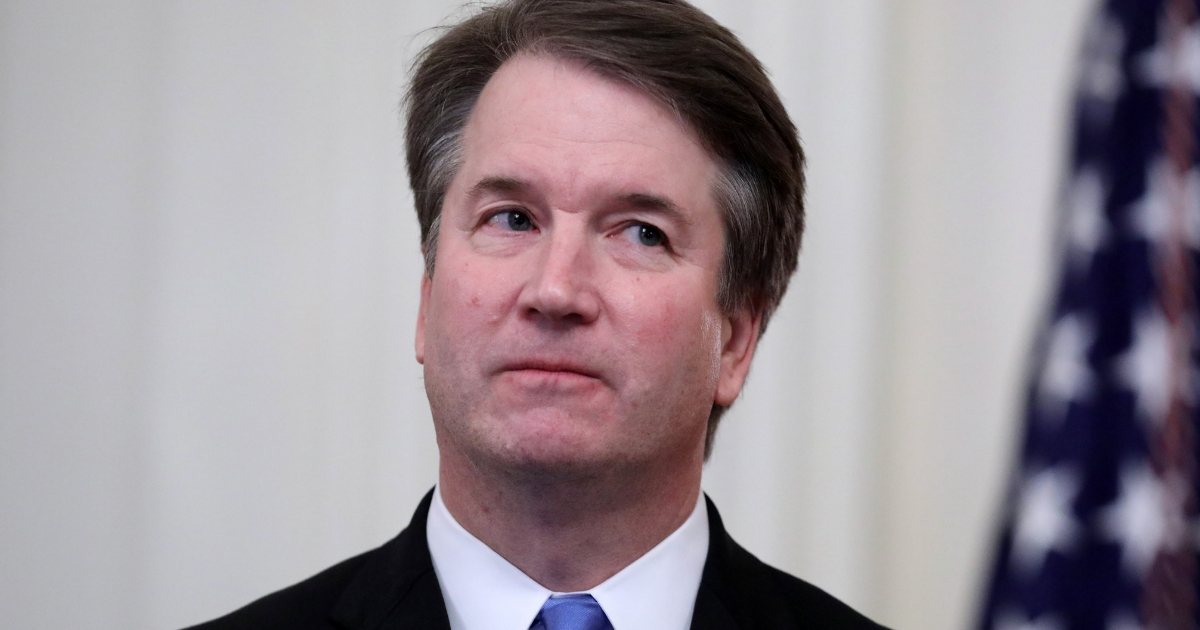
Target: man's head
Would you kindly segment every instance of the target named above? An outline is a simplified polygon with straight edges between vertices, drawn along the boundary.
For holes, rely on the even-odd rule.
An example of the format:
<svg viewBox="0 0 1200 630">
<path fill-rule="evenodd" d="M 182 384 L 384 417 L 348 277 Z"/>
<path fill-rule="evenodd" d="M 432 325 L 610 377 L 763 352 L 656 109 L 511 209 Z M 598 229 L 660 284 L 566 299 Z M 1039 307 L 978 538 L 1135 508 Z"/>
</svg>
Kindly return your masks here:
<svg viewBox="0 0 1200 630">
<path fill-rule="evenodd" d="M 427 268 L 419 346 L 424 346 L 426 308 L 432 303 L 448 309 L 451 303 L 429 298 L 439 288 L 435 272 L 444 256 L 451 209 L 462 219 L 485 202 L 510 204 L 485 227 L 521 228 L 513 233 L 551 234 L 552 217 L 590 216 L 592 221 L 612 209 L 621 192 L 603 186 L 635 186 L 621 203 L 658 218 L 675 214 L 681 225 L 704 228 L 703 205 L 714 209 L 718 237 L 711 243 L 710 302 L 725 320 L 724 329 L 752 322 L 755 339 L 749 342 L 746 367 L 755 341 L 782 297 L 795 266 L 803 223 L 803 157 L 794 128 L 757 60 L 725 29 L 691 6 L 678 0 L 524 0 L 490 7 L 448 31 L 420 55 L 408 96 L 407 157 L 421 228 Z M 487 85 L 493 96 L 518 99 L 537 90 L 524 82 L 531 77 L 550 90 L 609 91 L 607 96 L 637 104 L 646 116 L 676 128 L 713 167 L 682 200 L 653 187 L 665 181 L 629 181 L 636 174 L 604 171 L 607 164 L 588 163 L 588 153 L 548 152 L 559 160 L 581 160 L 564 166 L 590 172 L 514 175 L 512 162 L 469 174 L 488 180 L 463 181 L 464 169 L 470 169 L 470 137 L 476 138 L 477 157 L 496 147 L 492 131 L 480 125 L 532 123 L 493 115 L 482 121 L 477 110 Z M 562 343 L 556 351 L 607 352 L 589 342 L 574 349 L 562 331 L 590 326 L 587 306 L 580 302 L 532 327 Z M 708 409 L 705 442 L 710 445 L 720 415 L 734 398 L 716 394 L 721 375 L 695 374 L 699 404 Z M 501 251 L 477 242 L 481 225 L 458 222 L 459 252 Z M 656 223 L 630 214 L 628 227 L 636 231 L 637 244 L 655 243 L 662 236 Z M 543 264 L 584 241 L 563 245 L 545 240 L 537 254 L 520 253 Z M 588 250 L 572 262 L 594 275 L 606 253 Z M 544 316 L 555 308 L 521 301 L 514 294 L 511 308 Z M 592 197 L 571 196 L 568 184 L 584 183 L 594 175 Z M 598 130 L 619 130 L 614 125 L 640 123 L 607 118 L 596 112 Z M 527 102 L 519 108 L 503 102 L 490 109 L 517 114 L 544 103 Z M 546 111 L 546 134 L 586 132 L 553 126 L 555 111 Z M 620 296 L 596 294 L 598 313 Z M 713 342 L 711 331 L 697 331 L 697 339 L 675 339 L 694 346 L 702 338 Z M 647 268 L 638 282 L 670 278 Z M 694 325 L 706 318 L 690 320 L 662 321 L 676 326 Z M 464 288 L 457 278 L 443 278 L 442 286 Z M 508 83 L 493 91 L 488 83 L 503 77 Z M 702 255 L 681 262 L 703 266 Z M 556 235 L 565 234 L 561 220 L 553 224 Z M 566 83 L 554 84 L 552 67 Z M 637 161 L 618 152 L 610 159 Z M 471 273 L 482 273 L 479 257 Z M 663 160 L 688 160 L 663 154 Z M 742 371 L 732 394 L 741 388 Z M 492 312 L 489 323 L 503 316 Z M 467 273 L 464 266 L 449 273 Z"/>
</svg>

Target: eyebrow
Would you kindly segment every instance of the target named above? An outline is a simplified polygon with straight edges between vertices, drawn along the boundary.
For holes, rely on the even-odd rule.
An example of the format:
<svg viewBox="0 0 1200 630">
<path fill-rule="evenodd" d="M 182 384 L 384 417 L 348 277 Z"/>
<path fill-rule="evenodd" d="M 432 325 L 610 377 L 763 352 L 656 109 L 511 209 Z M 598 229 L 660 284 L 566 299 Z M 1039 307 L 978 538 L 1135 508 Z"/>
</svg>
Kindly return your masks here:
<svg viewBox="0 0 1200 630">
<path fill-rule="evenodd" d="M 673 220 L 686 225 L 691 225 L 693 222 L 675 203 L 664 197 L 646 193 L 629 193 L 617 197 L 627 204 L 639 209 L 667 216 Z"/>
<path fill-rule="evenodd" d="M 467 191 L 468 198 L 473 199 L 477 199 L 489 193 L 496 194 L 508 194 L 524 192 L 531 187 L 527 182 L 516 178 L 503 176 L 494 176 L 482 179 Z"/>
</svg>

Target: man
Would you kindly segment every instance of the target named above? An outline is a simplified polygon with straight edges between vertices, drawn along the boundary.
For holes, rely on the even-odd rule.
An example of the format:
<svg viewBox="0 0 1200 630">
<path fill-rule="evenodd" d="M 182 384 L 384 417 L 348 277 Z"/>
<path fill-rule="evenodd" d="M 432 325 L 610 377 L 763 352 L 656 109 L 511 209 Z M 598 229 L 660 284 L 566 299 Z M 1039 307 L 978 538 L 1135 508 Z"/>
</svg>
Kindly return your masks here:
<svg viewBox="0 0 1200 630">
<path fill-rule="evenodd" d="M 444 33 L 419 59 L 408 98 L 407 153 L 426 259 L 416 339 L 440 450 L 439 481 L 404 532 L 386 544 L 202 627 L 207 628 L 406 628 L 497 629 L 878 628 L 873 623 L 816 588 L 758 562 L 731 540 L 700 491 L 701 470 L 721 414 L 737 398 L 759 338 L 795 267 L 802 226 L 803 158 L 795 130 L 758 62 L 730 33 L 682 0 L 512 0 L 481 12 Z"/>
</svg>

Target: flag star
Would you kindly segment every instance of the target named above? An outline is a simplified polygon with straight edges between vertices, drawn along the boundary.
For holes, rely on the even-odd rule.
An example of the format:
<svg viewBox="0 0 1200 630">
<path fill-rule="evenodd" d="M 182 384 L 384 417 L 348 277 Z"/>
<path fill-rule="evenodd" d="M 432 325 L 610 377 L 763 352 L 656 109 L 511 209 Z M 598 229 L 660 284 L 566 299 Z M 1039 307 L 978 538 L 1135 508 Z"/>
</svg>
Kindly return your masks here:
<svg viewBox="0 0 1200 630">
<path fill-rule="evenodd" d="M 1125 46 L 1126 34 L 1119 20 L 1106 14 L 1101 14 L 1089 23 L 1084 39 L 1083 51 L 1078 78 L 1078 83 L 1080 94 L 1108 103 L 1113 103 L 1124 88 L 1125 80 L 1121 64 L 1121 59 Z"/>
<path fill-rule="evenodd" d="M 994 630 L 1060 630 L 1064 626 L 1056 619 L 1046 615 L 1036 617 L 1031 619 L 1023 614 L 1010 611 L 998 617 Z"/>
<path fill-rule="evenodd" d="M 1028 478 L 1019 492 L 1015 517 L 1013 543 L 1013 562 L 1016 569 L 1025 574 L 1035 573 L 1040 570 L 1050 550 L 1064 551 L 1071 547 L 1079 532 L 1079 526 L 1071 509 L 1079 488 L 1079 475 L 1072 468 L 1061 466 L 1046 469 Z"/>
<path fill-rule="evenodd" d="M 1069 403 L 1079 400 L 1091 393 L 1092 379 L 1088 364 L 1087 353 L 1092 340 L 1091 324 L 1082 315 L 1070 314 L 1059 319 L 1053 326 L 1049 334 L 1046 354 L 1037 385 L 1037 400 L 1045 418 L 1058 422 L 1064 417 Z"/>
<path fill-rule="evenodd" d="M 1110 537 L 1120 543 L 1124 565 L 1140 578 L 1146 576 L 1159 550 L 1177 550 L 1189 531 L 1183 510 L 1187 491 L 1186 484 L 1176 476 L 1161 481 L 1146 464 L 1123 466 L 1120 475 L 1120 491 L 1116 502 L 1101 513 L 1101 525 Z"/>
<path fill-rule="evenodd" d="M 1118 361 L 1118 375 L 1135 394 L 1136 404 L 1143 417 L 1153 425 L 1159 425 L 1164 421 L 1170 402 L 1171 339 L 1169 326 L 1158 308 L 1152 306 L 1138 315 L 1134 324 L 1132 347 Z"/>
<path fill-rule="evenodd" d="M 1128 612 L 1123 611 L 1112 615 L 1108 618 L 1105 626 L 1105 630 L 1143 630 L 1143 628 L 1135 616 Z"/>
<path fill-rule="evenodd" d="M 1200 174 L 1193 168 L 1180 178 L 1166 158 L 1160 158 L 1153 161 L 1148 170 L 1146 191 L 1143 197 L 1135 203 L 1132 217 L 1133 229 L 1145 239 L 1156 244 L 1161 244 L 1171 232 L 1171 225 L 1173 192 L 1177 190 L 1182 192 L 1181 200 L 1185 203 L 1184 236 L 1186 243 L 1194 249 L 1200 249 Z"/>
<path fill-rule="evenodd" d="M 1160 23 L 1157 47 L 1139 56 L 1139 76 L 1144 83 L 1153 87 L 1166 87 L 1170 85 L 1183 85 L 1200 94 L 1200 28 L 1194 24 L 1186 29 L 1182 34 L 1178 54 L 1174 54 L 1167 21 Z"/>
<path fill-rule="evenodd" d="M 1065 236 L 1068 255 L 1072 267 L 1078 268 L 1088 262 L 1108 236 L 1104 211 L 1105 191 L 1100 175 L 1095 168 L 1085 167 L 1078 172 L 1065 195 L 1066 214 Z"/>
</svg>

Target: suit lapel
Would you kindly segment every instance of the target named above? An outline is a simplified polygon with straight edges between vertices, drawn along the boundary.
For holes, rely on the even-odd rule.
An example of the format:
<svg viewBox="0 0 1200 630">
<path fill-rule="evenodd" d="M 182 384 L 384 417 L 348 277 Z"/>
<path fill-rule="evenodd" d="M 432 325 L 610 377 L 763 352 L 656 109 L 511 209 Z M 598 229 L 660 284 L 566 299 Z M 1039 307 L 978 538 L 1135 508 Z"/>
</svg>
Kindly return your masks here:
<svg viewBox="0 0 1200 630">
<path fill-rule="evenodd" d="M 444 600 L 433 567 L 426 536 L 426 524 L 432 497 L 432 490 L 420 503 L 408 527 L 396 537 L 374 552 L 344 592 L 331 616 L 334 622 L 349 630 L 450 630 Z M 705 496 L 709 525 L 709 548 L 693 613 L 692 630 L 741 630 L 782 627 L 780 622 L 792 616 L 773 595 L 774 588 L 758 561 L 730 538 L 713 503 Z"/>
<path fill-rule="evenodd" d="M 739 625 L 718 595 L 702 584 L 697 594 L 697 598 L 692 617 L 691 630 L 736 630 Z"/>
<path fill-rule="evenodd" d="M 705 496 L 709 525 L 709 548 L 693 614 L 691 630 L 742 630 L 795 627 L 795 622 L 781 600 L 775 594 L 775 588 L 761 563 L 733 541 L 724 528 L 723 523 L 713 503 Z"/>
<path fill-rule="evenodd" d="M 733 595 L 730 583 L 730 564 L 728 544 L 732 542 L 725 530 L 719 515 L 712 501 L 705 495 L 709 529 L 709 548 L 692 617 L 691 630 L 737 630 L 739 624 L 729 607 Z"/>
<path fill-rule="evenodd" d="M 449 630 L 449 623 L 442 594 L 433 567 L 426 536 L 426 522 L 432 498 L 432 490 L 420 503 L 408 527 L 396 537 L 374 552 L 342 595 L 331 617 L 334 622 L 350 630 Z"/>
</svg>

